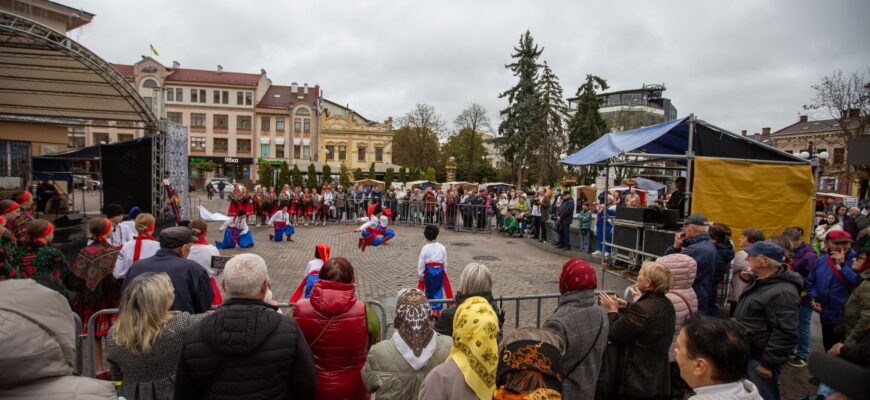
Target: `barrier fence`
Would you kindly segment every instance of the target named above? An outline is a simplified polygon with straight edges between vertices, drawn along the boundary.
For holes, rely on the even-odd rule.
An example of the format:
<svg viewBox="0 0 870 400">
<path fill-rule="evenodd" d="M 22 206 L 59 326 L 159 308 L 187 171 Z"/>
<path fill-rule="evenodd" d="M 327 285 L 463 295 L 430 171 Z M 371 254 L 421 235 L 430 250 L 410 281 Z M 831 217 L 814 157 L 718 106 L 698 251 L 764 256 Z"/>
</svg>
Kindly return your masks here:
<svg viewBox="0 0 870 400">
<path fill-rule="evenodd" d="M 95 333 L 95 323 L 97 318 L 102 315 L 113 315 L 118 313 L 120 309 L 114 308 L 100 310 L 94 313 L 88 321 L 87 330 L 87 335 L 81 335 L 82 325 L 81 319 L 77 314 L 73 313 L 77 329 L 76 342 L 76 371 L 77 375 L 82 375 L 82 361 L 83 357 L 81 343 L 82 340 L 86 341 L 86 347 L 88 362 L 88 376 L 92 378 L 96 377 L 94 351 L 96 340 Z M 365 303 L 377 309 L 381 328 L 381 338 L 386 337 L 387 330 L 386 311 L 382 303 L 372 300 Z M 295 304 L 289 303 L 277 304 L 277 306 L 284 314 L 288 310 L 293 308 Z"/>
</svg>

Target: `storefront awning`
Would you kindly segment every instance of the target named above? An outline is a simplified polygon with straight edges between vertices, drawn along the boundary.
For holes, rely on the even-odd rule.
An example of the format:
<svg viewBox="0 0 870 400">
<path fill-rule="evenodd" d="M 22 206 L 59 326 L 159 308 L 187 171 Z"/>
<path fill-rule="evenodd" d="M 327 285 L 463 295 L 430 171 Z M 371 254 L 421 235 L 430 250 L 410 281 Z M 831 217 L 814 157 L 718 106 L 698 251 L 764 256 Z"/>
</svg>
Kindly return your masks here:
<svg viewBox="0 0 870 400">
<path fill-rule="evenodd" d="M 141 125 L 147 129 L 156 128 L 158 119 L 134 87 L 104 60 L 65 35 L 29 19 L 0 11 L 0 121 L 50 123 L 68 125 L 96 125 L 102 122 L 114 121 Z"/>
</svg>

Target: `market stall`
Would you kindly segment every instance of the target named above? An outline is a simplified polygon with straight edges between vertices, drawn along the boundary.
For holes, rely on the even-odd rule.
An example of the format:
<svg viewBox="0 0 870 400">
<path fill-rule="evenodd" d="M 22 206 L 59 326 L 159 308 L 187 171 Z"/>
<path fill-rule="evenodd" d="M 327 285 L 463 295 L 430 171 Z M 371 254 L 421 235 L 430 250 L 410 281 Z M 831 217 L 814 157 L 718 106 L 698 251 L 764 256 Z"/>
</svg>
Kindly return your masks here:
<svg viewBox="0 0 870 400">
<path fill-rule="evenodd" d="M 768 235 L 779 234 L 787 227 L 798 226 L 810 233 L 814 206 L 814 163 L 753 140 L 724 130 L 690 115 L 684 118 L 630 131 L 610 133 L 562 161 L 569 166 L 596 165 L 604 167 L 605 176 L 610 176 L 611 168 L 632 168 L 648 170 L 664 170 L 672 179 L 681 176 L 687 180 L 685 209 L 681 210 L 661 210 L 650 207 L 632 210 L 617 210 L 615 219 L 604 213 L 605 223 L 615 227 L 622 225 L 625 229 L 614 229 L 612 239 L 605 241 L 605 245 L 613 247 L 611 257 L 638 265 L 644 258 L 658 258 L 672 241 L 681 216 L 701 212 L 711 221 L 726 223 L 734 233 L 748 227 L 757 227 Z M 605 180 L 604 191 L 609 192 L 612 182 Z"/>
</svg>

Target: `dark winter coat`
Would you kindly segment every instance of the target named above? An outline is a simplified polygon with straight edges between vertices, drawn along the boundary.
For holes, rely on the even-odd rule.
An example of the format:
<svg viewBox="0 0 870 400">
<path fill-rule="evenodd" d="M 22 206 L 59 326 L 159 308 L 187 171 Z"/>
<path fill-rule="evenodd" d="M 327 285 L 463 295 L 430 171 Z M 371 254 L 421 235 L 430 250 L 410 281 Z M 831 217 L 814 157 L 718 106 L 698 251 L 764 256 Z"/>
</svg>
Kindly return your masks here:
<svg viewBox="0 0 870 400">
<path fill-rule="evenodd" d="M 627 396 L 647 397 L 670 396 L 670 369 L 668 356 L 675 329 L 676 315 L 672 302 L 663 294 L 647 293 L 636 302 L 631 304 L 621 313 L 609 313 L 609 341 L 624 350 L 624 360 L 620 360 L 617 375 L 617 393 Z"/>
<path fill-rule="evenodd" d="M 870 330 L 865 330 L 862 334 L 853 341 L 847 341 L 841 348 L 840 353 L 840 357 L 846 360 L 866 368 L 870 366 Z"/>
<path fill-rule="evenodd" d="M 865 332 L 870 324 L 870 282 L 870 270 L 866 270 L 861 273 L 859 282 L 849 297 L 844 307 L 845 311 L 842 320 L 846 336 L 846 342 L 855 340 Z"/>
<path fill-rule="evenodd" d="M 125 278 L 122 290 L 126 290 L 127 286 L 136 276 L 147 272 L 166 273 L 172 282 L 175 296 L 170 310 L 187 312 L 193 314 L 203 313 L 211 308 L 213 296 L 211 279 L 206 271 L 195 261 L 182 258 L 173 250 L 161 248 L 154 256 L 137 261 L 131 267 Z"/>
<path fill-rule="evenodd" d="M 801 277 L 796 273 L 783 268 L 766 279 L 752 278 L 740 296 L 733 318 L 746 330 L 745 334 L 750 346 L 750 358 L 757 360 L 767 368 L 784 365 L 795 347 L 798 339 L 799 291 L 802 284 Z"/>
<path fill-rule="evenodd" d="M 566 224 L 570 225 L 573 221 L 573 217 L 575 212 L 575 203 L 573 199 L 569 197 L 568 199 L 563 201 L 557 210 L 556 215 L 559 219 L 559 224 Z"/>
<path fill-rule="evenodd" d="M 503 328 L 505 318 L 504 311 L 499 309 L 491 293 L 491 292 L 464 294 L 458 291 L 455 295 L 455 304 L 448 308 L 444 308 L 434 327 L 435 331 L 443 335 L 452 336 L 453 330 L 453 321 L 458 305 L 468 298 L 477 296 L 485 298 L 489 303 L 497 315 L 499 320 L 499 326 Z"/>
<path fill-rule="evenodd" d="M 800 275 L 804 279 L 804 284 L 801 290 L 801 306 L 806 307 L 811 307 L 811 300 L 807 294 L 806 281 L 818 259 L 818 256 L 815 250 L 809 245 L 804 242 L 794 250 L 792 261 L 793 265 L 792 270 Z"/>
<path fill-rule="evenodd" d="M 713 243 L 716 251 L 715 266 L 714 283 L 718 283 L 724 280 L 725 275 L 730 272 L 730 267 L 735 255 L 734 248 L 730 241 L 723 242 Z"/>
<path fill-rule="evenodd" d="M 699 312 L 706 315 L 710 315 L 708 310 L 711 297 L 715 295 L 714 288 L 714 279 L 717 253 L 716 248 L 709 238 L 708 234 L 704 233 L 697 236 L 685 239 L 679 252 L 672 246 L 666 250 L 666 254 L 673 254 L 678 252 L 688 255 L 696 261 L 697 265 L 697 273 L 693 287 L 698 298 Z"/>
<path fill-rule="evenodd" d="M 311 351 L 295 321 L 277 312 L 275 308 L 257 300 L 231 299 L 223 304 L 218 310 L 205 318 L 187 334 L 177 370 L 174 399 L 314 399 L 317 375 Z"/>
<path fill-rule="evenodd" d="M 845 265 L 839 270 L 840 274 L 847 283 L 843 283 L 832 270 L 829 264 L 829 255 L 819 257 L 806 281 L 808 298 L 821 304 L 822 308 L 820 320 L 823 325 L 837 326 L 841 321 L 844 313 L 844 308 L 851 290 L 858 282 L 858 275 L 851 267 L 856 254 L 855 250 L 850 250 L 846 255 Z"/>
</svg>

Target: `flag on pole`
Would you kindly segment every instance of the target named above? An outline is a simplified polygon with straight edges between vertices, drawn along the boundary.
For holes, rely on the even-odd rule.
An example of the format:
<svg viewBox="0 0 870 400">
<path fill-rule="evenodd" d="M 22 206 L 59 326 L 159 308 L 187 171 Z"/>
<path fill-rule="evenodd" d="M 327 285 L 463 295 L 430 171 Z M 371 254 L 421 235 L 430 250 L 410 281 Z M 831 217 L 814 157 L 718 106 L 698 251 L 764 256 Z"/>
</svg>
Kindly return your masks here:
<svg viewBox="0 0 870 400">
<path fill-rule="evenodd" d="M 152 44 L 149 44 L 150 48 L 150 50 L 155 56 L 159 56 L 159 54 L 158 52 Z"/>
</svg>

